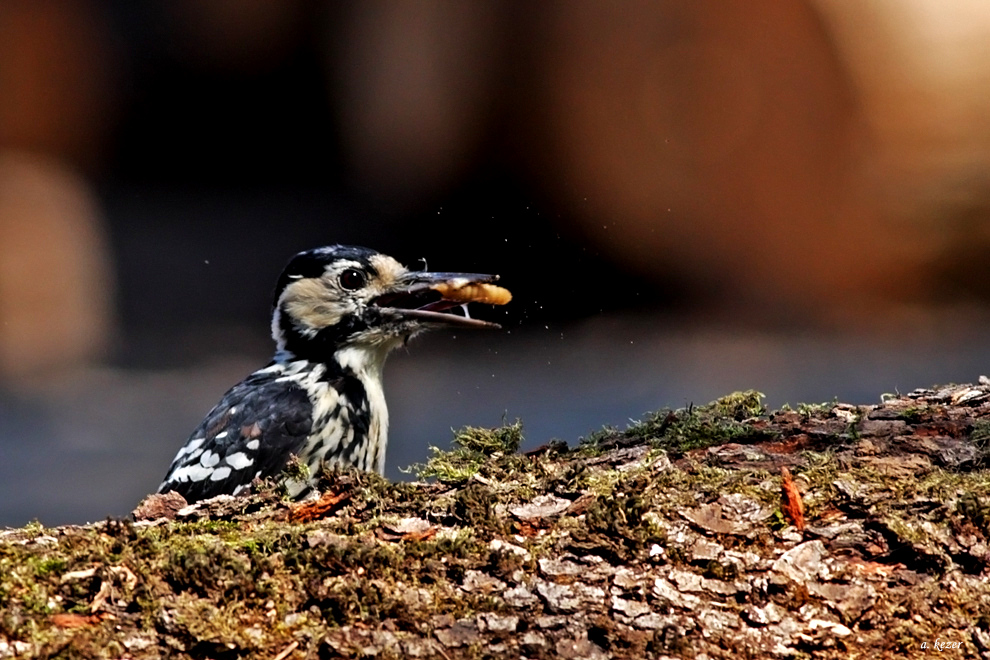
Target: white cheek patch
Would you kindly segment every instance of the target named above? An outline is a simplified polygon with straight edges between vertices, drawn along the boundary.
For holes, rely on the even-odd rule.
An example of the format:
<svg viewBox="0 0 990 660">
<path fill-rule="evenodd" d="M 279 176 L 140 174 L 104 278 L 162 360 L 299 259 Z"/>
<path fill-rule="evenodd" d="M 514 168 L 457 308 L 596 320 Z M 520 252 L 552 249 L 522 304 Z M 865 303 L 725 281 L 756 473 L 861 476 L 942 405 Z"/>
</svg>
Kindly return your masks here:
<svg viewBox="0 0 990 660">
<path fill-rule="evenodd" d="M 327 283 L 318 278 L 308 278 L 293 282 L 286 287 L 280 299 L 280 308 L 305 330 L 316 330 L 336 324 L 350 311 L 345 303 L 339 298 L 339 293 L 331 289 Z"/>
</svg>

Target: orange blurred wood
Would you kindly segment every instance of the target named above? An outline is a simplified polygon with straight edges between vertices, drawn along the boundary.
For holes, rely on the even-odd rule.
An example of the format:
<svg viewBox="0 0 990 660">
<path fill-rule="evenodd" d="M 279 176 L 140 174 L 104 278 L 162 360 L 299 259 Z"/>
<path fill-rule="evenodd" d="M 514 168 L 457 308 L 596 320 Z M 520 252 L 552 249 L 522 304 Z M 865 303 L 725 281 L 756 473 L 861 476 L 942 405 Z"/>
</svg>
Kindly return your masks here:
<svg viewBox="0 0 990 660">
<path fill-rule="evenodd" d="M 319 500 L 296 505 L 291 508 L 289 516 L 290 521 L 295 522 L 308 522 L 320 519 L 326 517 L 338 509 L 343 504 L 350 500 L 350 493 L 341 493 L 325 492 Z"/>
<path fill-rule="evenodd" d="M 803 504 L 801 496 L 793 480 L 791 473 L 787 467 L 781 467 L 782 482 L 781 487 L 781 494 L 782 500 L 781 507 L 785 517 L 799 530 L 803 531 L 805 527 Z"/>
</svg>

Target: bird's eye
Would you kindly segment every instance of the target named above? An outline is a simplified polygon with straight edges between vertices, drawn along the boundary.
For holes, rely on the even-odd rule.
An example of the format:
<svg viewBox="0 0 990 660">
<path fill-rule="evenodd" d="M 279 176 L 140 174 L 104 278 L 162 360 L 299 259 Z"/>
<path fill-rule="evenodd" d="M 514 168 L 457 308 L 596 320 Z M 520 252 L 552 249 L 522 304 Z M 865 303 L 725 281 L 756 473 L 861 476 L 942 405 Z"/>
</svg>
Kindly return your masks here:
<svg viewBox="0 0 990 660">
<path fill-rule="evenodd" d="M 342 288 L 349 290 L 356 290 L 362 288 L 366 283 L 365 275 L 359 270 L 351 268 L 343 271 L 339 277 L 339 281 Z"/>
</svg>

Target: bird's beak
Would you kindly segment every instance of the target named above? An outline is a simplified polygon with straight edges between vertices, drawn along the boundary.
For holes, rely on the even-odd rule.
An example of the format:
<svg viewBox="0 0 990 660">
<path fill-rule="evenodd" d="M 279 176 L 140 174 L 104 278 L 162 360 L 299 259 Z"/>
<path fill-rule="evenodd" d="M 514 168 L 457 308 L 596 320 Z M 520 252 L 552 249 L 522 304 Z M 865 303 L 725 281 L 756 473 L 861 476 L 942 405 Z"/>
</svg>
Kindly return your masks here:
<svg viewBox="0 0 990 660">
<path fill-rule="evenodd" d="M 511 295 L 506 289 L 492 284 L 499 279 L 495 274 L 410 272 L 398 281 L 393 289 L 375 299 L 372 304 L 402 318 L 430 324 L 479 328 L 500 328 L 498 324 L 471 318 L 467 315 L 467 304 L 473 302 L 501 305 L 511 301 Z M 454 309 L 463 309 L 463 315 L 454 313 Z"/>
</svg>

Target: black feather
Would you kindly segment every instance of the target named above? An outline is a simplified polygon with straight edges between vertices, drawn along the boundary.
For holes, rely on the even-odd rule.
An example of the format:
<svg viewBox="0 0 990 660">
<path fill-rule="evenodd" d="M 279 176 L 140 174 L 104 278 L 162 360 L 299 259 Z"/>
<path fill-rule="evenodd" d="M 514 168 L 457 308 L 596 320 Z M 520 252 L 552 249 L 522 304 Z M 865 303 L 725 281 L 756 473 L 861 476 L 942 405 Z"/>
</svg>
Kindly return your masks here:
<svg viewBox="0 0 990 660">
<path fill-rule="evenodd" d="M 278 381 L 283 372 L 262 370 L 253 374 L 229 390 L 191 436 L 186 446 L 200 438 L 204 441 L 189 452 L 180 452 L 170 467 L 158 492 L 176 491 L 190 502 L 236 491 L 238 487 L 248 485 L 257 477 L 264 478 L 278 476 L 286 466 L 289 455 L 300 453 L 311 431 L 313 408 L 306 391 L 291 381 Z M 226 477 L 216 480 L 210 478 L 218 468 L 230 467 L 224 459 L 237 454 L 244 454 L 251 463 L 239 469 L 231 469 Z M 212 470 L 203 466 L 201 460 L 208 452 L 219 457 Z M 202 479 L 182 479 L 183 471 L 188 476 L 190 469 L 195 475 L 206 474 Z"/>
</svg>

